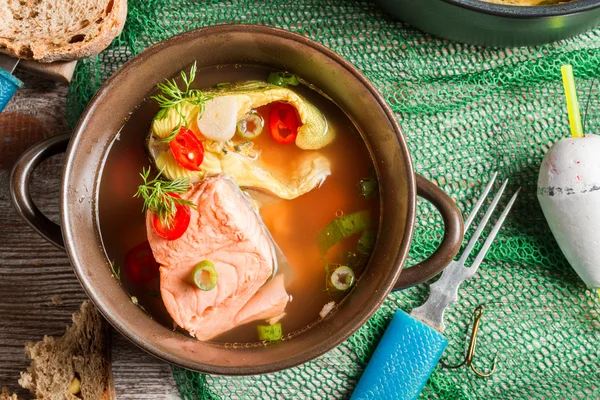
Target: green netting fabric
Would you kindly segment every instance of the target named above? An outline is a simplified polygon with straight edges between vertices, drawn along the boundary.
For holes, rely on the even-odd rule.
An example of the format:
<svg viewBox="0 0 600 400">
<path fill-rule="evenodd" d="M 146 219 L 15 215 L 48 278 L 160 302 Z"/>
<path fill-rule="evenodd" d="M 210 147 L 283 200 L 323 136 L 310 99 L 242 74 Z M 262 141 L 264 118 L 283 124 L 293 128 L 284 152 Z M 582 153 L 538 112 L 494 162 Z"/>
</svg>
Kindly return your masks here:
<svg viewBox="0 0 600 400">
<path fill-rule="evenodd" d="M 479 378 L 467 368 L 452 370 L 437 368 L 422 394 L 424 398 L 464 399 L 479 398 L 520 399 L 600 398 L 600 331 L 599 302 L 595 293 L 585 287 L 563 257 L 549 230 L 536 198 L 536 180 L 541 159 L 552 143 L 568 134 L 568 121 L 563 102 L 559 66 L 571 62 L 575 71 L 582 109 L 590 99 L 586 127 L 587 132 L 600 131 L 600 97 L 593 79 L 600 71 L 600 29 L 570 40 L 534 48 L 485 49 L 439 40 L 391 19 L 369 1 L 333 0 L 238 0 L 216 1 L 171 0 L 129 0 L 129 16 L 122 35 L 101 55 L 79 62 L 68 100 L 69 120 L 73 124 L 100 84 L 128 59 L 150 45 L 186 30 L 222 23 L 257 23 L 285 28 L 321 42 L 354 63 L 381 91 L 395 112 L 408 140 L 416 171 L 435 182 L 454 198 L 465 215 L 494 170 L 510 180 L 509 191 L 523 187 L 521 196 L 476 276 L 462 285 L 459 300 L 446 314 L 448 347 L 443 359 L 457 364 L 464 356 L 474 307 L 483 302 L 502 302 L 491 307 L 483 318 L 475 364 L 484 371 L 497 351 L 499 371 L 487 379 Z M 426 284 L 390 295 L 382 307 L 361 330 L 333 351 L 307 364 L 278 373 L 251 377 L 204 376 L 174 367 L 173 372 L 184 399 L 275 398 L 347 398 L 395 309 L 409 310 L 423 303 L 429 291 Z M 443 221 L 430 205 L 420 201 L 416 229 L 410 253 L 410 263 L 429 255 L 440 241 Z"/>
</svg>

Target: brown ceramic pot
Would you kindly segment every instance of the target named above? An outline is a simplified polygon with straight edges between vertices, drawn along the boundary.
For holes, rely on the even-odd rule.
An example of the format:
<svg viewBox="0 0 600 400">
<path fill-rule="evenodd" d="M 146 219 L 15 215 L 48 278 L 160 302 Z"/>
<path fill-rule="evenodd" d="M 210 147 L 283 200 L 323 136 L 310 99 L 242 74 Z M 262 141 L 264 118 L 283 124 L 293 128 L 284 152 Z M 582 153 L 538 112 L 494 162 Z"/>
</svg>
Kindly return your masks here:
<svg viewBox="0 0 600 400">
<path fill-rule="evenodd" d="M 81 284 L 98 309 L 116 329 L 144 350 L 166 361 L 197 371 L 219 374 L 258 374 L 284 369 L 306 362 L 330 350 L 350 336 L 374 313 L 391 290 L 408 287 L 424 281 L 439 273 L 458 251 L 463 237 L 462 216 L 453 201 L 433 184 L 414 173 L 406 143 L 392 112 L 375 87 L 352 65 L 331 50 L 305 37 L 282 30 L 260 26 L 238 25 L 223 25 L 193 31 L 171 38 L 148 49 L 128 62 L 105 83 L 90 103 L 71 137 L 55 137 L 38 144 L 23 154 L 13 170 L 11 192 L 16 208 L 31 226 L 57 246 L 65 248 Z M 187 68 L 196 59 L 199 68 L 234 63 L 255 63 L 293 72 L 320 88 L 342 108 L 359 129 L 373 159 L 380 184 L 381 214 L 378 239 L 368 267 L 349 295 L 336 311 L 292 339 L 266 346 L 234 348 L 195 339 L 173 331 L 146 316 L 111 275 L 99 235 L 96 205 L 102 168 L 113 139 L 132 111 L 159 82 Z M 42 160 L 66 149 L 61 197 L 62 228 L 51 222 L 34 205 L 28 190 L 31 173 Z M 413 231 L 417 194 L 432 202 L 444 217 L 445 234 L 439 249 L 427 260 L 411 268 L 403 270 Z"/>
</svg>

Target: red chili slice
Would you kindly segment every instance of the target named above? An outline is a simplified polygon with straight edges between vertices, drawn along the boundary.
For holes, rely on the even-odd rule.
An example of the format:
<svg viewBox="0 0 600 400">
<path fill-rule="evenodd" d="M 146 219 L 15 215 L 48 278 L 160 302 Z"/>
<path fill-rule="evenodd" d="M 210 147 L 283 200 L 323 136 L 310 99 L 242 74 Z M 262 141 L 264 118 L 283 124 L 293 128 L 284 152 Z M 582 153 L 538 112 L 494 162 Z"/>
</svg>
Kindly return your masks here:
<svg viewBox="0 0 600 400">
<path fill-rule="evenodd" d="M 300 122 L 295 108 L 291 105 L 287 103 L 278 102 L 273 104 L 270 114 L 269 121 L 271 135 L 278 143 L 285 144 L 293 142 L 296 138 Z"/>
<path fill-rule="evenodd" d="M 153 225 L 155 230 L 159 236 L 167 240 L 175 240 L 183 236 L 189 225 L 191 216 L 190 207 L 186 205 L 176 204 L 176 213 L 170 225 L 164 224 L 160 221 L 159 217 L 155 214 L 153 217 Z M 174 193 L 167 194 L 176 198 L 180 198 L 180 196 Z"/>
<path fill-rule="evenodd" d="M 181 127 L 179 132 L 174 139 L 169 142 L 170 148 L 178 164 L 189 170 L 200 171 L 200 166 L 202 163 L 204 155 L 204 148 L 201 142 L 191 130 L 184 127 Z"/>
<path fill-rule="evenodd" d="M 154 258 L 152 252 L 149 242 L 146 241 L 136 246 L 128 252 L 125 258 L 125 272 L 129 281 L 133 283 L 143 283 L 153 279 L 159 274 L 159 265 Z"/>
</svg>

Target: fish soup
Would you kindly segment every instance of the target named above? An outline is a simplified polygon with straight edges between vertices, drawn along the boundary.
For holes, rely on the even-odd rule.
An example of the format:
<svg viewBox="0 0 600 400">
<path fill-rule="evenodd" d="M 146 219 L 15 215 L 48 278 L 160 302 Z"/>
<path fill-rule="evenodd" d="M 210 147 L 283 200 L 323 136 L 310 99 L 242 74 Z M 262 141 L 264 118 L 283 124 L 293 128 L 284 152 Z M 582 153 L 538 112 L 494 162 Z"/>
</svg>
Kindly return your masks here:
<svg viewBox="0 0 600 400">
<path fill-rule="evenodd" d="M 173 86 L 161 86 L 155 94 L 163 97 L 149 98 L 134 111 L 114 141 L 107 156 L 100 183 L 98 213 L 101 237 L 114 275 L 133 299 L 152 319 L 204 341 L 249 343 L 290 338 L 318 321 L 349 294 L 365 268 L 375 240 L 379 209 L 377 181 L 369 154 L 352 123 L 339 108 L 313 88 L 292 76 L 253 66 L 232 65 L 198 71 L 193 78 L 189 72 Z M 281 255 L 286 259 L 293 273 L 282 267 Z M 191 88 L 186 91 L 186 78 Z"/>
</svg>

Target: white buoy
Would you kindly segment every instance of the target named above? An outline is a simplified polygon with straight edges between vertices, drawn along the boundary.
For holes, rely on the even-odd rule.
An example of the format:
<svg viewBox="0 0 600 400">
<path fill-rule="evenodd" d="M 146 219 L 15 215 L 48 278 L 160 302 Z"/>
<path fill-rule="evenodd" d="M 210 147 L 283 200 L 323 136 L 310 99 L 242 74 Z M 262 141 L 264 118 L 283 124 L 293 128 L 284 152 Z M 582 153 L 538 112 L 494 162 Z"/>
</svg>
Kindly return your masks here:
<svg viewBox="0 0 600 400">
<path fill-rule="evenodd" d="M 540 170 L 538 182 L 538 199 L 546 219 L 561 250 L 571 265 L 589 288 L 600 288 L 600 136 L 588 135 L 583 138 L 569 138 L 563 139 L 554 144 L 544 157 Z"/>
</svg>

